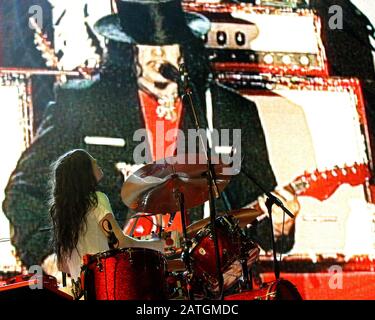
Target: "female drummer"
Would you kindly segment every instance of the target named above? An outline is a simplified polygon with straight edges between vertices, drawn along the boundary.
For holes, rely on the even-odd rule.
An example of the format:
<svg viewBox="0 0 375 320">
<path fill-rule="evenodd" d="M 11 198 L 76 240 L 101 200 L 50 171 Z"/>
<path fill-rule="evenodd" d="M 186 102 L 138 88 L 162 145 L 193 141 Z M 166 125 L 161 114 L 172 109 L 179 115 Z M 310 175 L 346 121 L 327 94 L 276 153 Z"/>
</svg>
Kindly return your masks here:
<svg viewBox="0 0 375 320">
<path fill-rule="evenodd" d="M 108 198 L 105 194 L 97 190 L 98 183 L 103 176 L 103 172 L 93 157 L 83 149 L 76 149 L 63 154 L 52 166 L 53 170 L 51 180 L 52 185 L 49 210 L 53 225 L 53 244 L 57 257 L 59 269 L 71 275 L 73 280 L 77 280 L 80 274 L 83 256 L 87 254 L 94 254 L 117 247 L 140 247 L 163 251 L 164 245 L 163 240 L 148 240 L 142 241 L 131 238 L 123 233 L 114 217 Z"/>
</svg>

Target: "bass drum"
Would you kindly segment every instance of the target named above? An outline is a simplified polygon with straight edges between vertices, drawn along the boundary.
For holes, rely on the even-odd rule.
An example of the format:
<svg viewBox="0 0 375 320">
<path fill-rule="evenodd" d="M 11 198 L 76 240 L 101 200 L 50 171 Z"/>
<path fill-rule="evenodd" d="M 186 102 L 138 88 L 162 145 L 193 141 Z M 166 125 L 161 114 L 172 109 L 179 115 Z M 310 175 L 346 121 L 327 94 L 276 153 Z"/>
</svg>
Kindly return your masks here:
<svg viewBox="0 0 375 320">
<path fill-rule="evenodd" d="M 239 293 L 226 296 L 223 300 L 302 300 L 302 298 L 296 287 L 292 283 L 284 279 L 280 279 L 275 281 L 267 283 L 264 283 L 260 289 L 245 291 Z"/>
</svg>

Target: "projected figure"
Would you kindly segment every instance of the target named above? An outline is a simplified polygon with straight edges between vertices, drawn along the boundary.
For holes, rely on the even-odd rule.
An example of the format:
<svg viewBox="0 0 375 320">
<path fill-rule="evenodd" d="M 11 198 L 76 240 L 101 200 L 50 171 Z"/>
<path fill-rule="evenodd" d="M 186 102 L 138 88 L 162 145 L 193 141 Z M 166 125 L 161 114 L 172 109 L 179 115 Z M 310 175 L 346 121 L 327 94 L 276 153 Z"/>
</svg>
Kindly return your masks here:
<svg viewBox="0 0 375 320">
<path fill-rule="evenodd" d="M 133 150 L 141 141 L 134 141 L 133 134 L 139 128 L 154 130 L 156 120 L 164 122 L 166 128 L 182 128 L 185 132 L 194 125 L 177 96 L 178 84 L 160 75 L 160 62 L 167 62 L 174 66 L 183 61 L 188 71 L 196 96 L 198 112 L 202 127 L 208 127 L 206 116 L 207 101 L 212 102 L 213 116 L 213 127 L 219 129 L 241 129 L 243 166 L 270 191 L 277 185 L 269 160 L 263 131 L 255 104 L 229 89 L 209 80 L 210 73 L 204 51 L 202 37 L 209 31 L 209 22 L 198 14 L 184 14 L 179 0 L 149 1 L 117 1 L 118 14 L 105 17 L 97 22 L 95 29 L 107 39 L 107 55 L 98 80 L 72 80 L 56 89 L 56 101 L 49 104 L 34 142 L 22 155 L 6 189 L 6 198 L 3 206 L 14 227 L 13 240 L 23 262 L 27 264 L 38 263 L 52 251 L 47 244 L 50 234 L 38 230 L 48 226 L 48 208 L 47 204 L 49 171 L 50 164 L 68 150 L 79 148 L 86 150 L 101 163 L 105 177 L 102 182 L 102 190 L 109 198 L 115 215 L 121 226 L 127 218 L 128 208 L 121 202 L 120 193 L 123 177 L 117 167 L 118 163 L 134 164 Z M 232 209 L 240 208 L 257 199 L 263 193 L 241 173 L 233 177 L 225 192 L 228 202 Z M 202 218 L 202 209 L 189 214 L 191 221 Z M 217 204 L 219 209 L 224 207 L 221 199 Z M 151 150 L 155 145 L 152 140 L 148 142 Z M 207 88 L 212 98 L 207 98 Z"/>
</svg>

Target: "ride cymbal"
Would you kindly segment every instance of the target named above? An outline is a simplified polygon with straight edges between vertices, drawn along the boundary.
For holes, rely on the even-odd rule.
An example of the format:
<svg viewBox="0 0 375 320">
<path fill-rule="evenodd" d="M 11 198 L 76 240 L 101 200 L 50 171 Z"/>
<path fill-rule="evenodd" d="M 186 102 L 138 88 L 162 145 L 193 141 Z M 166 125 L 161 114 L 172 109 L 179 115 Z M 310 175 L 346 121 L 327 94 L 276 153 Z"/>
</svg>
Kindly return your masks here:
<svg viewBox="0 0 375 320">
<path fill-rule="evenodd" d="M 122 200 L 129 208 L 138 212 L 162 214 L 180 211 L 180 205 L 178 199 L 178 192 L 183 193 L 184 197 L 184 205 L 185 209 L 192 208 L 202 204 L 209 199 L 208 174 L 207 166 L 205 156 L 200 154 L 187 154 L 181 155 L 176 158 L 168 158 L 146 165 L 137 171 L 127 179 L 122 186 L 121 195 Z M 225 167 L 230 172 L 230 166 L 222 163 L 217 159 L 213 159 L 212 162 L 216 178 L 216 182 L 219 193 L 223 190 L 229 182 L 232 177 L 225 171 Z M 173 160 L 177 160 L 177 163 L 173 164 Z"/>
</svg>

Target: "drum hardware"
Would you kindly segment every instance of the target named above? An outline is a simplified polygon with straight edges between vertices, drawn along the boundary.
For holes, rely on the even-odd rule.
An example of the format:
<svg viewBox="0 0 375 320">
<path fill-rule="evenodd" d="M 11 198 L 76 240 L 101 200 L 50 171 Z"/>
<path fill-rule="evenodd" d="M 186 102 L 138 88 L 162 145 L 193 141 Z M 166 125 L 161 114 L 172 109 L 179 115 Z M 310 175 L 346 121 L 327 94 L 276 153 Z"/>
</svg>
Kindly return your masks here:
<svg viewBox="0 0 375 320">
<path fill-rule="evenodd" d="M 96 266 L 99 271 L 99 272 L 103 272 L 103 265 L 100 260 L 99 257 L 100 256 L 97 256 L 96 261 Z"/>
<path fill-rule="evenodd" d="M 206 252 L 204 248 L 200 248 L 198 252 L 202 255 L 205 255 L 206 253 Z M 225 254 L 226 250 L 225 253 L 223 250 L 223 254 Z M 212 240 L 212 237 L 209 238 Z"/>
<path fill-rule="evenodd" d="M 180 273 L 172 272 L 167 275 L 168 297 L 170 299 L 184 299 L 183 284 L 183 278 L 182 280 L 183 275 Z"/>
<path fill-rule="evenodd" d="M 83 260 L 83 264 L 81 268 L 81 273 L 80 277 L 79 277 L 76 282 L 73 278 L 72 281 L 72 292 L 75 300 L 79 300 L 83 295 L 84 299 L 84 300 L 88 300 L 88 292 L 87 279 L 91 271 L 89 270 L 88 265 L 88 256 L 85 256 Z"/>
<path fill-rule="evenodd" d="M 178 295 L 179 297 L 183 297 L 183 293 L 181 283 L 181 281 L 177 281 L 178 290 L 177 288 Z"/>
<path fill-rule="evenodd" d="M 66 287 L 67 285 L 67 281 L 66 283 L 67 276 L 66 272 L 62 272 L 62 287 Z"/>
<path fill-rule="evenodd" d="M 97 262 L 96 267 L 98 268 L 99 272 L 103 272 L 103 265 L 100 260 L 98 256 L 97 258 Z"/>
<path fill-rule="evenodd" d="M 127 251 L 129 255 L 129 263 L 131 264 L 135 263 L 134 262 L 132 258 L 132 249 L 130 248 L 128 248 Z"/>
<path fill-rule="evenodd" d="M 181 95 L 181 99 L 184 106 L 188 105 L 187 109 L 190 109 L 195 128 L 199 134 L 199 139 L 204 152 L 207 167 L 206 176 L 208 189 L 210 214 L 212 229 L 212 233 L 214 246 L 216 265 L 216 276 L 219 282 L 220 294 L 220 301 L 223 297 L 223 287 L 224 283 L 223 276 L 221 272 L 221 265 L 219 247 L 216 230 L 216 214 L 215 199 L 220 197 L 216 173 L 212 164 L 210 156 L 212 154 L 210 145 L 204 143 L 204 139 L 201 132 L 201 127 L 198 119 L 196 110 L 193 99 L 193 92 L 187 70 L 185 64 L 181 63 L 179 67 L 179 72 L 181 77 L 178 82 L 183 89 L 183 94 Z M 186 236 L 186 225 L 183 227 Z"/>
<path fill-rule="evenodd" d="M 187 236 L 186 225 L 185 202 L 184 198 L 184 194 L 178 190 L 174 190 L 173 192 L 175 195 L 180 208 L 182 222 L 183 234 L 183 248 L 182 259 L 186 265 L 187 275 L 186 280 L 187 278 L 187 292 L 189 299 L 190 300 L 194 300 L 194 295 L 193 295 L 191 283 L 193 274 L 192 271 L 190 255 L 190 248 L 192 244 L 190 240 Z"/>
<path fill-rule="evenodd" d="M 242 243 L 240 261 L 242 269 L 242 280 L 240 283 L 240 289 L 243 290 L 252 290 L 253 288 L 252 269 L 252 265 L 249 269 L 247 262 L 247 251 L 248 253 L 247 243 Z"/>
<path fill-rule="evenodd" d="M 253 289 L 253 285 L 252 272 L 250 268 L 250 271 L 247 265 L 247 260 L 245 259 L 241 259 L 242 270 L 243 274 L 243 278 L 241 286 L 241 289 L 247 290 L 251 290 Z"/>
</svg>

